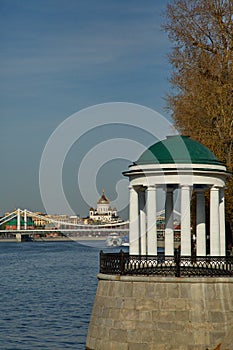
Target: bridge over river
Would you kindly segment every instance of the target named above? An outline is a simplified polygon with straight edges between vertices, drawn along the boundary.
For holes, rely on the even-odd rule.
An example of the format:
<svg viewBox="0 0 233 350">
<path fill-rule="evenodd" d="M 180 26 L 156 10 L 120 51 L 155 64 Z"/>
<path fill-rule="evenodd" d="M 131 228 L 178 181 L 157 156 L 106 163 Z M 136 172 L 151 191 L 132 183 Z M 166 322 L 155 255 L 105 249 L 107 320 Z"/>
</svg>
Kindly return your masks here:
<svg viewBox="0 0 233 350">
<path fill-rule="evenodd" d="M 105 237 L 114 232 L 120 235 L 128 235 L 129 231 L 129 221 L 118 222 L 114 222 L 103 224 L 86 224 L 76 223 L 67 221 L 57 220 L 52 217 L 42 215 L 30 211 L 26 209 L 22 210 L 20 208 L 13 211 L 0 219 L 0 235 L 2 238 L 7 237 L 17 238 L 19 240 L 30 237 L 30 238 L 50 236 L 66 236 L 71 238 L 80 237 L 86 237 L 90 236 L 95 237 Z M 37 227 L 33 224 L 34 220 L 40 220 L 47 224 L 42 227 Z M 14 220 L 15 224 L 14 226 L 8 224 Z"/>
</svg>

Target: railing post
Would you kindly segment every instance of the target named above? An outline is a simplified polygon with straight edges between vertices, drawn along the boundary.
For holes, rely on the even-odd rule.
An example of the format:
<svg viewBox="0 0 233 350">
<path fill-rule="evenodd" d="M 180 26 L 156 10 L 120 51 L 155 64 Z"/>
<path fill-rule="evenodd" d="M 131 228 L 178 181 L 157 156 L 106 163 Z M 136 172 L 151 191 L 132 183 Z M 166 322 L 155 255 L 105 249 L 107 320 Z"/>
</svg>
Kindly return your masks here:
<svg viewBox="0 0 233 350">
<path fill-rule="evenodd" d="M 233 274 L 233 256 L 226 256 L 225 260 L 226 262 L 226 270 L 231 272 L 232 276 Z"/>
<path fill-rule="evenodd" d="M 179 247 L 177 251 L 176 249 L 175 256 L 175 277 L 180 277 L 180 268 L 181 258 L 180 253 L 180 249 Z"/>
<path fill-rule="evenodd" d="M 125 269 L 125 255 L 122 249 L 120 252 L 120 274 L 123 275 L 124 275 Z"/>
</svg>

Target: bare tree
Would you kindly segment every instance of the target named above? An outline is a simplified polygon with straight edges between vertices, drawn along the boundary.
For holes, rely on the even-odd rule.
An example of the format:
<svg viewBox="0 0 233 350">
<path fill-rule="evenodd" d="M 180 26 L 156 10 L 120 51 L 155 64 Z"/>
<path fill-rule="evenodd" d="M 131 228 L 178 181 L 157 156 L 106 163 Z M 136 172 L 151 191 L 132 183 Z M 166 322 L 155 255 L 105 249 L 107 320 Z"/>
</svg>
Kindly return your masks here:
<svg viewBox="0 0 233 350">
<path fill-rule="evenodd" d="M 171 83 L 175 91 L 173 95 L 167 96 L 168 106 L 172 112 L 173 119 L 176 127 L 181 133 L 189 135 L 209 147 L 219 159 L 225 163 L 230 171 L 233 171 L 233 0 L 175 0 L 167 5 L 166 22 L 163 26 L 174 46 L 169 58 L 173 68 Z M 227 218 L 233 223 L 233 180 L 229 179 L 226 193 L 227 201 Z"/>
</svg>

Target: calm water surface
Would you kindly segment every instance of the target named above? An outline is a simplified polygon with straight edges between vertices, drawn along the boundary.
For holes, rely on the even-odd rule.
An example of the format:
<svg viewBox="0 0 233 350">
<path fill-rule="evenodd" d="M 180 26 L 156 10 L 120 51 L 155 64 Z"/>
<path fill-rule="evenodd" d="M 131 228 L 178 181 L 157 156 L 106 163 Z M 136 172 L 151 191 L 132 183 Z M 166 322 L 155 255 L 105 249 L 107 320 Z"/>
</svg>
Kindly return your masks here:
<svg viewBox="0 0 233 350">
<path fill-rule="evenodd" d="M 0 266 L 1 270 L 0 287 L 0 350 L 35 350 L 39 349 L 48 350 L 72 349 L 79 350 L 85 349 L 85 341 L 97 285 L 96 275 L 98 271 L 99 249 L 83 245 L 72 241 L 68 242 L 48 242 L 0 243 Z"/>
</svg>

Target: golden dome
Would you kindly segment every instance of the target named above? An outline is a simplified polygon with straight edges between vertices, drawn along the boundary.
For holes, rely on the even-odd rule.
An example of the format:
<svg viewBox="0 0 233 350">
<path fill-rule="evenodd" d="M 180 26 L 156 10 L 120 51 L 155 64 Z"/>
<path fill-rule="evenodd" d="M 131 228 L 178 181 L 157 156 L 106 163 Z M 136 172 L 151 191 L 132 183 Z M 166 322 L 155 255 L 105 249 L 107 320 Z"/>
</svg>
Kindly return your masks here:
<svg viewBox="0 0 233 350">
<path fill-rule="evenodd" d="M 106 196 L 105 197 L 104 191 L 103 189 L 102 194 L 100 198 L 97 203 L 100 204 L 110 204 L 110 202 Z"/>
</svg>

